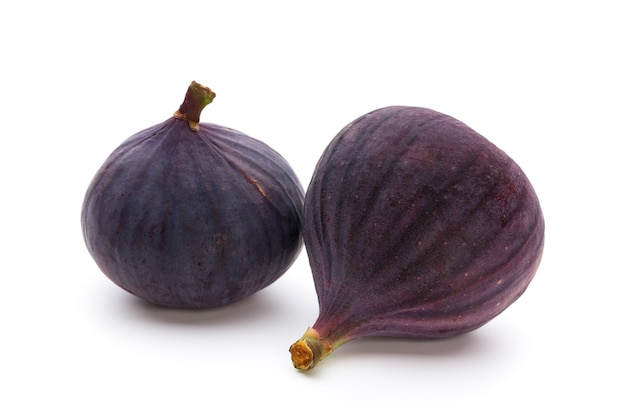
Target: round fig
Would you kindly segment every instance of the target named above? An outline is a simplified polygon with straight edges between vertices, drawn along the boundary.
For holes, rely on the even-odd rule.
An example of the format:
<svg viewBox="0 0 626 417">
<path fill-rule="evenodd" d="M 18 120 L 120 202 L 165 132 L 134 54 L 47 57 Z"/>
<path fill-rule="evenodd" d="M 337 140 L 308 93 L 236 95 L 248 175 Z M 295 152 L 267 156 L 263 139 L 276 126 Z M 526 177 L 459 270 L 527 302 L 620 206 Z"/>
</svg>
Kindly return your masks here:
<svg viewBox="0 0 626 417">
<path fill-rule="evenodd" d="M 95 175 L 86 192 L 81 213 L 82 230 L 87 248 L 102 272 L 117 285 L 140 298 L 160 306 L 196 309 L 223 306 L 246 298 L 277 280 L 294 262 L 302 247 L 301 229 L 304 192 L 301 184 L 287 161 L 267 145 L 238 131 L 214 124 L 199 122 L 201 111 L 216 95 L 208 88 L 193 81 L 188 90 L 184 102 L 170 119 L 133 135 L 115 149 Z"/>
<path fill-rule="evenodd" d="M 391 106 L 365 114 L 348 125 L 331 141 L 318 162 L 305 196 L 303 235 L 319 302 L 319 314 L 316 321 L 290 349 L 293 365 L 300 370 L 310 369 L 340 345 L 358 337 L 375 336 L 426 339 L 450 337 L 474 330 L 491 320 L 515 301 L 526 290 L 539 265 L 544 245 L 544 220 L 536 193 L 522 170 L 509 156 L 471 128 L 450 116 L 426 108 Z"/>
</svg>

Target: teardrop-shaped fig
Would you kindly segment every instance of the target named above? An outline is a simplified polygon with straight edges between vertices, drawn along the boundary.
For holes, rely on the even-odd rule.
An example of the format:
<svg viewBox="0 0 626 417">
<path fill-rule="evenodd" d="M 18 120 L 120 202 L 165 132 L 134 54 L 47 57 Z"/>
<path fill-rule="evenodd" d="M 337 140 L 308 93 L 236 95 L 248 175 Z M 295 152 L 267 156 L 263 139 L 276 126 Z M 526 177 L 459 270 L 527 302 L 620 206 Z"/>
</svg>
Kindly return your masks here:
<svg viewBox="0 0 626 417">
<path fill-rule="evenodd" d="M 451 117 L 429 109 L 415 107 L 394 106 L 376 110 L 360 117 L 340 131 L 320 157 L 305 197 L 303 234 L 319 302 L 319 315 L 316 321 L 290 349 L 294 366 L 299 369 L 310 369 L 340 345 L 359 336 L 382 336 L 427 339 L 450 337 L 471 331 L 485 324 L 509 306 L 526 290 L 540 263 L 544 241 L 544 219 L 535 191 L 520 167 L 505 153 L 466 125 Z"/>
<path fill-rule="evenodd" d="M 82 229 L 87 248 L 104 274 L 120 287 L 142 299 L 161 306 L 181 308 L 207 308 L 225 305 L 241 300 L 269 285 L 281 276 L 295 260 L 302 246 L 301 229 L 304 192 L 299 180 L 285 159 L 267 145 L 238 131 L 214 124 L 199 122 L 200 112 L 216 95 L 209 89 L 193 81 L 181 106 L 174 116 L 127 139 L 108 158 L 96 174 L 87 190 L 82 207 Z"/>
</svg>

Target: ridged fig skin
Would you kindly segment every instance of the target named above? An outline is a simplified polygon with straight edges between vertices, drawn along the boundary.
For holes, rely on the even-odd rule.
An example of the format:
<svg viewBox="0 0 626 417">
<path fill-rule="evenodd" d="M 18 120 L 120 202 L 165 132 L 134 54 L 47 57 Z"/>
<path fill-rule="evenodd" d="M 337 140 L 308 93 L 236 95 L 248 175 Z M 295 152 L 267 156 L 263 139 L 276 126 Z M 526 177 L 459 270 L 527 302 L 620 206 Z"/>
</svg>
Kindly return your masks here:
<svg viewBox="0 0 626 417">
<path fill-rule="evenodd" d="M 471 331 L 487 323 L 515 301 L 526 290 L 540 263 L 544 245 L 544 219 L 536 193 L 520 167 L 505 153 L 466 125 L 450 116 L 426 108 L 393 106 L 369 112 L 345 127 L 330 143 L 318 162 L 305 197 L 303 234 L 319 302 L 319 316 L 312 326 L 324 342 L 337 346 L 357 337 L 382 336 L 428 339 L 450 337 Z"/>
<path fill-rule="evenodd" d="M 162 123 L 135 134 L 120 145 L 108 158 L 93 179 L 87 190 L 82 209 L 82 229 L 87 248 L 104 274 L 120 287 L 149 302 L 165 307 L 199 309 L 218 307 L 242 300 L 277 280 L 294 262 L 302 247 L 301 229 L 304 192 L 299 180 L 285 159 L 264 143 L 235 130 L 214 124 L 200 123 L 198 132 L 191 131 L 186 121 L 170 118 Z"/>
</svg>

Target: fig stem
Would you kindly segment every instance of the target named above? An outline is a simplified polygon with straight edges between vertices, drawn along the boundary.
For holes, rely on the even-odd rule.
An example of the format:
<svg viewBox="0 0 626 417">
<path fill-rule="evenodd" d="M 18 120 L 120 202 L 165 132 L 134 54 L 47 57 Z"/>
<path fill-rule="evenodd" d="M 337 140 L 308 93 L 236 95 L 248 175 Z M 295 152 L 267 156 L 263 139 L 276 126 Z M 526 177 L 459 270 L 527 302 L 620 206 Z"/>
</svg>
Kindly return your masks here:
<svg viewBox="0 0 626 417">
<path fill-rule="evenodd" d="M 316 364 L 330 354 L 333 349 L 333 345 L 328 341 L 321 337 L 319 333 L 314 329 L 309 327 L 304 334 L 301 339 L 291 345 L 290 349 L 289 349 L 294 367 L 300 370 L 308 370 L 314 368 Z"/>
<path fill-rule="evenodd" d="M 192 81 L 187 91 L 183 102 L 180 106 L 178 110 L 174 113 L 174 117 L 181 120 L 187 121 L 189 128 L 194 131 L 199 131 L 200 114 L 205 107 L 212 102 L 216 95 L 211 89 L 196 82 L 197 81 Z"/>
</svg>

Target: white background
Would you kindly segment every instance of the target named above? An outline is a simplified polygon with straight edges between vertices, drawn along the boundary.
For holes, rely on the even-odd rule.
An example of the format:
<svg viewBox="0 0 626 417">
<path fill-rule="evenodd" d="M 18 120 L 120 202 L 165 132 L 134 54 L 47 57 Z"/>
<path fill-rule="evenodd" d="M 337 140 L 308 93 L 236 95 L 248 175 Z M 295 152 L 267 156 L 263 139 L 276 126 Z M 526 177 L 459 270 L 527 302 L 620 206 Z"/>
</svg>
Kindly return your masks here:
<svg viewBox="0 0 626 417">
<path fill-rule="evenodd" d="M 302 415 L 352 415 L 387 412 L 426 416 L 475 415 L 624 415 L 624 248 L 624 180 L 626 15 L 620 2 L 601 1 L 457 1 L 197 1 L 89 2 L 83 1 L 5 1 L 0 8 L 1 203 L 0 414 L 4 416 L 65 415 L 98 416 L 293 414 Z M 317 302 L 304 250 L 293 268 L 271 286 L 240 303 L 212 311 L 174 311 L 151 307 L 121 290 L 101 274 L 85 249 L 80 229 L 80 208 L 87 185 L 108 154 L 129 135 L 165 120 L 177 109 L 191 80 L 210 86 L 218 94 L 201 119 L 238 129 L 269 144 L 289 160 L 305 186 L 324 147 L 344 125 L 367 111 L 394 104 L 429 107 L 456 116 L 502 148 L 523 167 L 541 199 L 547 224 L 544 260 L 534 281 L 521 299 L 485 327 L 460 338 L 438 342 L 374 339 L 353 341 L 341 347 L 309 374 L 294 370 L 287 349 L 316 319 Z"/>
</svg>

